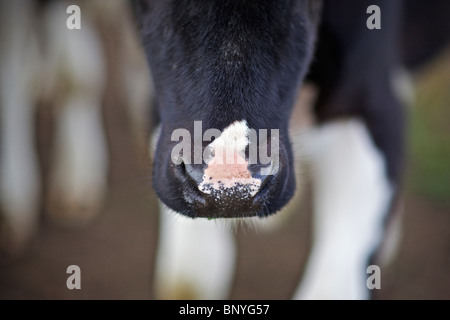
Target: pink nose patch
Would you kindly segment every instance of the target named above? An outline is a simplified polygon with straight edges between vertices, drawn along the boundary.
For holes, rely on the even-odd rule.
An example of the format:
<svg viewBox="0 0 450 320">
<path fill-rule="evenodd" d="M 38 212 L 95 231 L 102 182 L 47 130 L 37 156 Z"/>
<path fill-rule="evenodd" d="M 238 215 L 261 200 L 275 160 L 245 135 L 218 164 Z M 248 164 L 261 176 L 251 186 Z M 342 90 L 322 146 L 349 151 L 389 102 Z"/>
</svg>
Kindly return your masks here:
<svg viewBox="0 0 450 320">
<path fill-rule="evenodd" d="M 218 161 L 217 157 L 214 157 L 208 164 L 208 166 L 205 171 L 205 175 L 209 176 L 212 179 L 231 179 L 235 178 L 240 179 L 248 179 L 252 177 L 247 167 L 248 163 L 243 157 L 236 152 L 233 152 L 232 160 L 230 164 L 227 163 L 225 155 L 222 158 L 224 159 L 222 161 Z"/>
<path fill-rule="evenodd" d="M 217 156 L 212 158 L 204 172 L 203 180 L 199 186 L 199 190 L 209 194 L 213 191 L 219 191 L 219 194 L 232 190 L 232 193 L 241 193 L 240 197 L 254 196 L 260 188 L 261 180 L 252 177 L 250 172 L 248 169 L 248 162 L 237 152 L 233 150 L 232 161 L 226 161 L 225 154 L 221 162 Z"/>
</svg>

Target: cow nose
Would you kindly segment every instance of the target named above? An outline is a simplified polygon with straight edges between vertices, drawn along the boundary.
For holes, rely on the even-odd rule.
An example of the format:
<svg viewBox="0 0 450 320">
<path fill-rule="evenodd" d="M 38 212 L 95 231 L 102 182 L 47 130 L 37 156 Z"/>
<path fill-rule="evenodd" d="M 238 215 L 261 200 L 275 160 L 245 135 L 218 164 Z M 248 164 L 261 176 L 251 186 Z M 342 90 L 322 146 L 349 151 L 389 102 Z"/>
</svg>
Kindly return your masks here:
<svg viewBox="0 0 450 320">
<path fill-rule="evenodd" d="M 184 188 L 184 196 L 187 201 L 196 206 L 197 216 L 202 217 L 215 218 L 220 217 L 224 218 L 242 216 L 251 216 L 256 214 L 259 203 L 255 203 L 255 199 L 263 193 L 264 187 L 275 173 L 273 161 L 267 165 L 255 164 L 249 164 L 245 160 L 229 163 L 218 163 L 213 160 L 206 165 L 202 165 L 182 163 L 184 173 L 186 178 L 185 180 L 189 185 Z"/>
</svg>

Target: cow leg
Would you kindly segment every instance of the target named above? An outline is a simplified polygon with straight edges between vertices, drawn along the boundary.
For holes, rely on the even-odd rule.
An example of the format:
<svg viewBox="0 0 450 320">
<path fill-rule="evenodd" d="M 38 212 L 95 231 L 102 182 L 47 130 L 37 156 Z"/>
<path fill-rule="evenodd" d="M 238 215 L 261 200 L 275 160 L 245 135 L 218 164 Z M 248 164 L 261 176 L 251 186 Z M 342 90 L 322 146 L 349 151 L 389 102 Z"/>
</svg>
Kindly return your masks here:
<svg viewBox="0 0 450 320">
<path fill-rule="evenodd" d="M 33 81 L 37 78 L 35 64 L 37 51 L 36 40 L 32 31 L 32 4 L 26 1 L 0 2 L 0 41 L 2 45 L 0 49 L 0 144 L 0 200 L 2 216 L 0 223 L 2 239 L 2 244 L 9 252 L 18 252 L 24 247 L 36 227 L 38 210 L 40 181 L 37 162 L 37 156 L 34 144 L 34 102 L 36 91 Z"/>
<path fill-rule="evenodd" d="M 324 125 L 309 133 L 304 140 L 305 149 L 309 151 L 314 198 L 313 245 L 303 278 L 294 295 L 294 299 L 362 299 L 369 298 L 369 292 L 366 282 L 369 275 L 366 272 L 370 258 L 382 240 L 384 230 L 383 223 L 390 206 L 394 191 L 386 175 L 386 165 L 383 155 L 375 146 L 365 125 L 357 120 L 342 120 Z"/>
<path fill-rule="evenodd" d="M 106 188 L 107 165 L 106 148 L 102 130 L 101 116 L 99 108 L 99 101 L 92 100 L 84 96 L 72 96 L 67 99 L 61 109 L 58 118 L 54 155 L 54 166 L 51 175 L 51 183 L 49 197 L 48 213 L 52 220 L 59 223 L 75 225 L 87 223 L 97 215 L 100 209 Z"/>
<path fill-rule="evenodd" d="M 370 292 L 366 284 L 369 276 L 366 272 L 368 265 L 380 261 L 373 261 L 385 236 L 385 224 L 392 215 L 392 208 L 398 193 L 398 187 L 402 174 L 404 151 L 404 102 L 399 95 L 401 86 L 398 81 L 398 70 L 402 68 L 399 44 L 401 39 L 402 1 L 378 0 L 377 4 L 383 11 L 383 27 L 375 32 L 365 27 L 366 18 L 365 14 L 357 14 L 346 22 L 342 22 L 348 11 L 365 13 L 371 1 L 354 1 L 344 7 L 334 1 L 328 1 L 324 4 L 315 62 L 311 67 L 310 80 L 318 86 L 319 92 L 314 109 L 317 121 L 322 125 L 305 137 L 304 144 L 309 153 L 314 198 L 313 245 L 303 278 L 303 283 L 297 288 L 294 297 L 309 299 L 318 298 L 357 299 L 370 298 Z"/>
<path fill-rule="evenodd" d="M 70 30 L 65 28 L 66 10 L 67 4 L 57 2 L 50 4 L 46 12 L 46 28 L 49 46 L 48 52 L 49 72 L 53 77 L 55 82 L 53 86 L 60 89 L 53 93 L 57 100 L 56 121 L 56 128 L 52 168 L 50 175 L 49 197 L 47 201 L 47 214 L 54 221 L 68 225 L 81 225 L 95 218 L 99 212 L 107 185 L 108 156 L 103 126 L 101 107 L 106 78 L 103 52 L 100 39 L 95 31 L 95 27 L 87 15 L 83 15 L 82 26 L 81 30 Z"/>
<path fill-rule="evenodd" d="M 227 299 L 234 274 L 236 249 L 232 230 L 217 223 L 206 219 L 188 219 L 172 212 L 165 206 L 161 204 L 160 231 L 155 277 L 155 294 L 158 299 Z"/>
</svg>

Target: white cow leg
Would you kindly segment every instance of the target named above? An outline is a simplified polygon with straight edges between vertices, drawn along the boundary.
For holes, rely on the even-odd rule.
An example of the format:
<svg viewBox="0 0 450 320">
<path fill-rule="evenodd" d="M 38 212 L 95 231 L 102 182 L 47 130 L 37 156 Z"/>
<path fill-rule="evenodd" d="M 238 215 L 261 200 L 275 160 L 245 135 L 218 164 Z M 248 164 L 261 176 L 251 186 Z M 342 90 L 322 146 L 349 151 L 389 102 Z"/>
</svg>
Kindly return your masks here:
<svg viewBox="0 0 450 320">
<path fill-rule="evenodd" d="M 34 142 L 34 102 L 35 90 L 33 83 L 36 59 L 36 43 L 32 33 L 31 18 L 31 8 L 26 0 L 0 3 L 0 41 L 2 45 L 0 49 L 0 189 L 0 226 L 1 246 L 12 253 L 18 253 L 25 247 L 32 235 L 36 227 L 39 208 L 39 200 L 40 178 L 38 171 L 37 158 Z"/>
<path fill-rule="evenodd" d="M 5 247 L 13 251 L 20 251 L 34 232 L 39 208 L 39 196 L 40 178 L 38 173 L 37 156 L 34 143 L 34 137 L 33 104 L 26 90 L 23 90 L 19 79 L 17 82 L 11 78 L 2 80 L 11 81 L 11 85 L 3 85 L 5 81 L 2 82 L 0 94 L 1 100 L 1 138 L 0 185 L 2 220 L 2 233 Z"/>
<path fill-rule="evenodd" d="M 236 249 L 232 229 L 220 225 L 218 221 L 203 219 L 189 219 L 180 216 L 161 205 L 160 226 L 160 234 L 156 259 L 155 282 L 155 294 L 158 299 L 226 299 L 229 294 L 230 286 L 233 280 L 236 257 Z"/>
<path fill-rule="evenodd" d="M 392 196 L 392 188 L 387 180 L 384 159 L 379 151 L 375 147 L 364 124 L 356 120 L 346 120 L 328 124 L 316 129 L 308 134 L 305 142 L 305 148 L 310 154 L 314 196 L 313 245 L 303 278 L 294 295 L 294 299 L 369 299 L 369 290 L 366 283 L 369 276 L 366 272 L 370 256 L 380 243 L 384 232 L 383 221 L 388 210 Z"/>
<path fill-rule="evenodd" d="M 46 34 L 48 38 L 49 47 L 48 51 L 51 56 L 48 57 L 49 73 L 54 82 L 64 84 L 58 86 L 62 92 L 53 92 L 58 98 L 55 139 L 46 210 L 47 215 L 52 221 L 71 226 L 84 225 L 96 217 L 100 213 L 107 187 L 108 159 L 107 148 L 101 109 L 106 80 L 105 56 L 102 48 L 101 39 L 96 32 L 96 28 L 87 14 L 83 16 L 81 30 L 70 30 L 66 28 L 66 2 L 53 2 L 47 8 L 45 16 Z"/>
<path fill-rule="evenodd" d="M 89 222 L 99 214 L 107 186 L 107 176 L 108 160 L 102 124 L 101 111 L 99 107 L 99 101 L 91 101 L 87 96 L 71 96 L 62 107 L 58 116 L 54 154 L 54 164 L 51 174 L 51 182 L 47 212 L 52 221 L 71 226 L 83 225 Z"/>
</svg>

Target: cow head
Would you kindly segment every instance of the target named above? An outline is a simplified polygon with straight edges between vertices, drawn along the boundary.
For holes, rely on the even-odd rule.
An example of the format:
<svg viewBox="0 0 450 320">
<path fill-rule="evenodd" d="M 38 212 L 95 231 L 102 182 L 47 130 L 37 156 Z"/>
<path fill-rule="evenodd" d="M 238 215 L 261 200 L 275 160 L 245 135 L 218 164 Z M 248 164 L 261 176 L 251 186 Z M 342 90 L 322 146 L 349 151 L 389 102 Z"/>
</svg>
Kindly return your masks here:
<svg viewBox="0 0 450 320">
<path fill-rule="evenodd" d="M 160 132 L 154 156 L 153 183 L 159 198 L 171 209 L 187 216 L 215 218 L 228 217 L 267 216 L 281 209 L 292 197 L 295 187 L 292 152 L 288 132 L 290 113 L 300 84 L 308 68 L 313 50 L 320 4 L 318 0 L 281 0 L 275 1 L 241 0 L 136 0 L 136 11 L 145 50 L 155 86 L 157 111 L 160 122 Z"/>
</svg>

